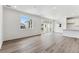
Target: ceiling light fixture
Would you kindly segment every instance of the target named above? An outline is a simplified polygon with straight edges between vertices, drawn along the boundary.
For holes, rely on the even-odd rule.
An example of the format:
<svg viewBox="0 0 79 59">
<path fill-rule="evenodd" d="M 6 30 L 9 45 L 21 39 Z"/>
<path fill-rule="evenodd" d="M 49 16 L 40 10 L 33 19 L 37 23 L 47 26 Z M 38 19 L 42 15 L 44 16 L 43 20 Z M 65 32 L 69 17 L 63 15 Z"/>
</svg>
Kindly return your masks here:
<svg viewBox="0 0 79 59">
<path fill-rule="evenodd" d="M 56 7 L 53 7 L 53 9 L 56 9 Z"/>
<path fill-rule="evenodd" d="M 12 6 L 15 8 L 16 8 L 16 6 Z"/>
<path fill-rule="evenodd" d="M 6 5 L 7 7 L 16 8 L 16 6 Z"/>
</svg>

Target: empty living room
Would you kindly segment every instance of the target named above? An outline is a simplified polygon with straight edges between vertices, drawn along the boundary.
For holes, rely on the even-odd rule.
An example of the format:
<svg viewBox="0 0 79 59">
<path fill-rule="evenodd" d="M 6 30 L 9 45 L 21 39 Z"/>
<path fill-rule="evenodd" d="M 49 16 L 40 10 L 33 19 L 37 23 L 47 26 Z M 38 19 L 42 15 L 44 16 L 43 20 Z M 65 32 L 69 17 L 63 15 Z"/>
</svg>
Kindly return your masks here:
<svg viewBox="0 0 79 59">
<path fill-rule="evenodd" d="M 0 53 L 79 53 L 79 5 L 0 5 Z"/>
<path fill-rule="evenodd" d="M 79 50 L 79 1 L 75 0 L 2 0 L 2 1 L 0 0 L 0 59 L 79 59 L 79 54 L 78 56 Z"/>
</svg>

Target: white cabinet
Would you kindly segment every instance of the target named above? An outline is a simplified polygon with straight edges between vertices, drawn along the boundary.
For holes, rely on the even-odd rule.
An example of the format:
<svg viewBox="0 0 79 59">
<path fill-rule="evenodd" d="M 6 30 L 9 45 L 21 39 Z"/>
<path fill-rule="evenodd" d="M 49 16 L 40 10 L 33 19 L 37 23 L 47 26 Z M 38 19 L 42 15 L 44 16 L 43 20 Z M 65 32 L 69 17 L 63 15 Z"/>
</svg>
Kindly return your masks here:
<svg viewBox="0 0 79 59">
<path fill-rule="evenodd" d="M 68 29 L 71 30 L 79 30 L 79 17 L 68 17 L 67 19 L 66 17 L 66 21 L 67 31 Z"/>
<path fill-rule="evenodd" d="M 67 18 L 66 19 L 66 28 L 63 32 L 64 37 L 65 36 L 72 37 L 79 38 L 79 17 L 69 17 Z"/>
<path fill-rule="evenodd" d="M 63 34 L 65 36 L 70 37 L 79 38 L 79 31 L 75 30 L 65 30 Z"/>
</svg>

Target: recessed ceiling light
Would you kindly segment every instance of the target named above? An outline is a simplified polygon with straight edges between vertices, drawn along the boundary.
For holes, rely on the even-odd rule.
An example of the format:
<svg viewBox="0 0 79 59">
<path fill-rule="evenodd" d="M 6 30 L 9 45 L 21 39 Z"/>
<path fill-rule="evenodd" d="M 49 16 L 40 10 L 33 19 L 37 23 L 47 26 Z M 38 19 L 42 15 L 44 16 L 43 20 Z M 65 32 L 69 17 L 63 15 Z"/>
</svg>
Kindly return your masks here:
<svg viewBox="0 0 79 59">
<path fill-rule="evenodd" d="M 6 5 L 7 7 L 11 7 L 11 5 Z"/>
<path fill-rule="evenodd" d="M 73 15 L 74 15 L 74 13 L 70 14 Z"/>
<path fill-rule="evenodd" d="M 53 7 L 53 9 L 56 9 L 56 7 Z"/>
<path fill-rule="evenodd" d="M 5 6 L 12 8 L 16 8 L 16 6 L 8 5 Z"/>
<path fill-rule="evenodd" d="M 12 6 L 15 8 L 16 8 L 16 6 Z"/>
</svg>

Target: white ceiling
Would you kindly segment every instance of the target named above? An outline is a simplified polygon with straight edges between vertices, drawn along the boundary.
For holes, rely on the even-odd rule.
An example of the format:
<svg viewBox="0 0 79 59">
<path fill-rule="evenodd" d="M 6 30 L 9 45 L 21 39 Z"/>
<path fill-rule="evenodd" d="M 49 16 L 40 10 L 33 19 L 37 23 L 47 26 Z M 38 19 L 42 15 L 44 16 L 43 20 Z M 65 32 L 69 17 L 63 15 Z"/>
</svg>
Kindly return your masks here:
<svg viewBox="0 0 79 59">
<path fill-rule="evenodd" d="M 38 15 L 49 18 L 53 19 L 57 19 L 61 17 L 74 16 L 79 16 L 79 5 L 16 5 L 16 8 L 22 10 L 22 11 L 34 14 Z"/>
</svg>

